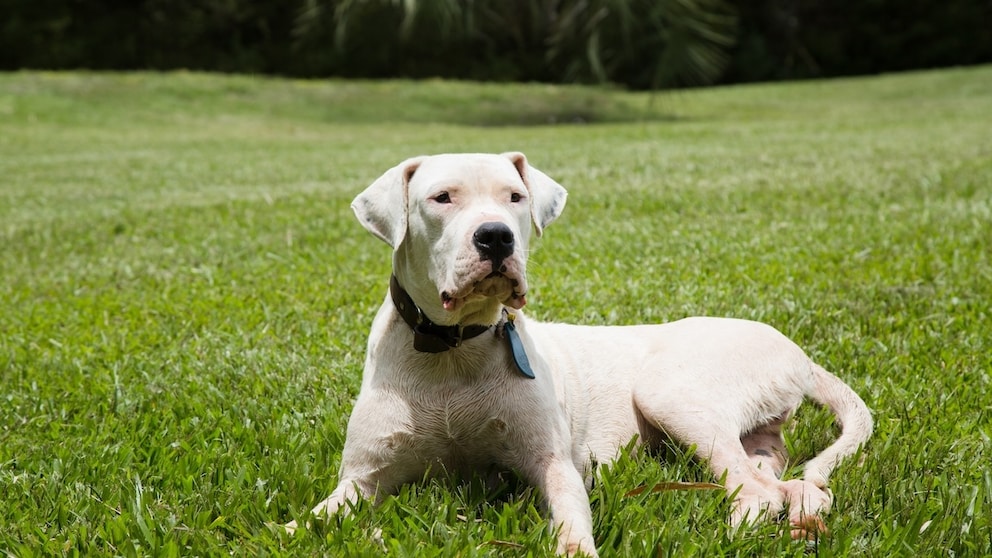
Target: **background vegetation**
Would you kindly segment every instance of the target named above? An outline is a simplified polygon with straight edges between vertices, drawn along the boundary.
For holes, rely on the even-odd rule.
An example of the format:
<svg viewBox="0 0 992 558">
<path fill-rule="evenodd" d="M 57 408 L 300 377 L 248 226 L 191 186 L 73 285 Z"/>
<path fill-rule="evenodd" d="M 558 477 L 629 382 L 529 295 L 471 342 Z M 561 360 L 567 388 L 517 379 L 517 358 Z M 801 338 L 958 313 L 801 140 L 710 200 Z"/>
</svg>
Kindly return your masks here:
<svg viewBox="0 0 992 558">
<path fill-rule="evenodd" d="M 749 0 L 734 2 L 723 0 L 363 0 L 0 0 L 0 69 L 185 69 L 316 77 L 441 77 L 481 80 L 597 83 L 608 81 L 635 88 L 662 88 L 713 83 L 832 76 L 992 62 L 992 4 L 985 0 Z"/>
<path fill-rule="evenodd" d="M 844 463 L 833 477 L 832 536 L 814 545 L 791 542 L 773 523 L 736 536 L 725 525 L 729 505 L 719 491 L 671 492 L 624 497 L 629 490 L 663 481 L 713 481 L 705 468 L 677 449 L 659 459 L 635 450 L 604 471 L 592 495 L 597 540 L 604 556 L 987 556 L 992 545 L 992 496 L 990 399 L 992 284 L 992 67 L 873 78 L 720 88 L 650 95 L 592 88 L 423 82 L 298 81 L 196 74 L 21 73 L 0 75 L 0 536 L 0 552 L 15 556 L 258 555 L 409 556 L 548 556 L 552 546 L 536 493 L 512 481 L 491 491 L 476 482 L 415 484 L 385 503 L 290 541 L 264 526 L 301 516 L 335 485 L 346 420 L 358 389 L 367 330 L 388 283 L 389 249 L 363 231 L 347 208 L 353 196 L 396 162 L 422 152 L 519 150 L 570 190 L 569 205 L 532 253 L 530 315 L 589 324 L 656 322 L 700 313 L 760 319 L 780 328 L 861 393 L 876 415 L 877 432 L 861 457 Z M 827 444 L 833 435 L 830 415 L 805 405 L 788 437 L 797 465 Z M 590 125 L 542 125 L 580 120 Z"/>
</svg>

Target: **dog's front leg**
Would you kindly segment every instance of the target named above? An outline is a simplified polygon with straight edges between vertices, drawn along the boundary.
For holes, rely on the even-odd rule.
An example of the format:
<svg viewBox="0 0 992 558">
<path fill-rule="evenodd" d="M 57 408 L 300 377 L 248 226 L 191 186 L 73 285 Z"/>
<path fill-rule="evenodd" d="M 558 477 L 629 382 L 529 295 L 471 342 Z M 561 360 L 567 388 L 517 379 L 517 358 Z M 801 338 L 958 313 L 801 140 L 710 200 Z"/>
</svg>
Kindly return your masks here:
<svg viewBox="0 0 992 558">
<path fill-rule="evenodd" d="M 567 455 L 552 455 L 533 463 L 533 469 L 523 472 L 531 478 L 531 482 L 543 492 L 551 515 L 552 526 L 558 530 L 558 553 L 567 556 L 575 556 L 581 554 L 592 557 L 598 556 L 592 531 L 591 509 L 583 478 Z"/>
<path fill-rule="evenodd" d="M 423 463 L 415 457 L 414 438 L 407 428 L 408 414 L 405 405 L 374 390 L 361 393 L 349 421 L 343 454 L 338 485 L 329 496 L 312 509 L 312 515 L 321 520 L 337 513 L 348 514 L 355 503 L 362 499 L 380 500 L 384 496 L 393 493 L 400 484 L 419 478 L 425 470 Z M 284 526 L 292 534 L 299 526 L 295 520 Z M 387 415 L 378 411 L 385 408 L 392 409 Z"/>
<path fill-rule="evenodd" d="M 370 497 L 374 491 L 368 487 L 368 483 L 364 483 L 355 479 L 342 480 L 330 495 L 311 510 L 311 515 L 319 519 L 324 519 L 336 513 L 347 514 L 352 506 L 361 499 Z M 294 520 L 284 526 L 288 534 L 294 534 L 299 524 Z"/>
</svg>

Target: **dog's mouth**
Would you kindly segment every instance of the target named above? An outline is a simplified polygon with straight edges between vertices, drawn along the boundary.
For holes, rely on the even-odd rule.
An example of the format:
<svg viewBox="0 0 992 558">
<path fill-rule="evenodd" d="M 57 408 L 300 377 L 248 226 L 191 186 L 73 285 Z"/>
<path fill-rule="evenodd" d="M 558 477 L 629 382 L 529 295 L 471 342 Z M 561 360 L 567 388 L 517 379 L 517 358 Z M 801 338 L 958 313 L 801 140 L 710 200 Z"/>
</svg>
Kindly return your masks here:
<svg viewBox="0 0 992 558">
<path fill-rule="evenodd" d="M 521 280 L 504 274 L 498 271 L 493 271 L 484 277 L 473 281 L 465 287 L 456 291 L 442 291 L 440 295 L 442 304 L 445 310 L 451 312 L 458 310 L 468 301 L 490 298 L 498 299 L 502 304 L 517 309 L 522 308 L 526 303 L 526 290 Z"/>
</svg>

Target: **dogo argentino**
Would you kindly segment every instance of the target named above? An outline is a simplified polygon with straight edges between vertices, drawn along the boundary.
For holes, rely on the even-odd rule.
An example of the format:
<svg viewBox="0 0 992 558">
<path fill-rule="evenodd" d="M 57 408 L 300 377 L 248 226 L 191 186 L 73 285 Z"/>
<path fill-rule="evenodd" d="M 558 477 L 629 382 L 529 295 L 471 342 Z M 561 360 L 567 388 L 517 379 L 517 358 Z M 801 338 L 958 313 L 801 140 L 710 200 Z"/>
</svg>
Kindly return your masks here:
<svg viewBox="0 0 992 558">
<path fill-rule="evenodd" d="M 831 469 L 869 440 L 873 427 L 870 412 L 854 390 L 816 364 L 795 344 L 769 325 L 744 320 L 695 317 L 666 324 L 606 327 L 578 326 L 527 320 L 521 311 L 529 289 L 525 269 L 530 241 L 562 213 L 566 189 L 530 165 L 522 153 L 452 154 L 411 158 L 386 172 L 355 199 L 352 207 L 365 228 L 394 248 L 390 289 L 372 324 L 360 393 L 349 421 L 337 489 L 312 510 L 317 517 L 347 510 L 359 498 L 379 499 L 433 471 L 486 471 L 495 466 L 514 471 L 542 492 L 559 539 L 558 553 L 596 555 L 586 482 L 595 463 L 608 462 L 634 438 L 652 445 L 669 438 L 695 449 L 734 498 L 731 521 L 736 524 L 787 510 L 794 535 L 824 529 L 820 517 L 830 509 L 831 495 L 826 486 Z M 787 458 L 780 427 L 805 396 L 830 408 L 844 428 L 835 442 L 805 465 L 803 480 L 779 480 Z"/>
</svg>

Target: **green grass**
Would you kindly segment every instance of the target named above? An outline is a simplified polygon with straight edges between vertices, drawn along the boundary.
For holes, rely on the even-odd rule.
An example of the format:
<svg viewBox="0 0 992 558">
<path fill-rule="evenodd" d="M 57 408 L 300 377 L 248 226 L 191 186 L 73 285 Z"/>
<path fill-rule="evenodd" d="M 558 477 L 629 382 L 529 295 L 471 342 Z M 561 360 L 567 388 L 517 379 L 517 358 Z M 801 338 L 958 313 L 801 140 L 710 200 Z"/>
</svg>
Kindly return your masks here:
<svg viewBox="0 0 992 558">
<path fill-rule="evenodd" d="M 603 473 L 592 495 L 596 537 L 603 556 L 751 555 L 988 556 L 992 553 L 992 334 L 992 67 L 860 79 L 707 89 L 649 96 L 602 89 L 433 82 L 313 82 L 187 74 L 0 73 L 0 550 L 12 555 L 380 555 L 384 546 L 392 556 L 545 556 L 553 546 L 536 492 L 509 479 L 504 487 L 431 481 L 406 487 L 399 496 L 291 540 L 265 527 L 300 516 L 334 487 L 347 417 L 359 386 L 366 331 L 386 288 L 390 250 L 361 229 L 348 208 L 351 198 L 385 170 L 408 156 L 431 152 L 519 150 L 570 190 L 569 206 L 532 253 L 530 315 L 596 325 L 660 321 L 701 314 L 755 318 L 777 326 L 859 391 L 876 415 L 876 435 L 861 457 L 844 463 L 831 479 L 836 505 L 828 520 L 834 534 L 814 547 L 791 542 L 771 524 L 736 536 L 724 525 L 729 505 L 718 491 L 672 492 L 623 497 L 631 488 L 663 481 L 713 481 L 704 467 L 675 450 L 663 462 L 636 450 Z M 834 435 L 829 414 L 804 405 L 788 438 L 798 460 L 811 456 Z M 578 120 L 592 124 L 524 126 Z"/>
</svg>

